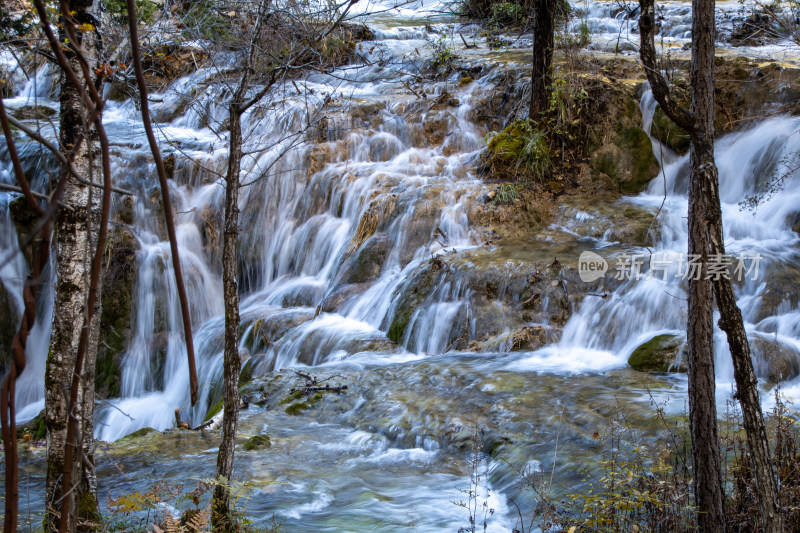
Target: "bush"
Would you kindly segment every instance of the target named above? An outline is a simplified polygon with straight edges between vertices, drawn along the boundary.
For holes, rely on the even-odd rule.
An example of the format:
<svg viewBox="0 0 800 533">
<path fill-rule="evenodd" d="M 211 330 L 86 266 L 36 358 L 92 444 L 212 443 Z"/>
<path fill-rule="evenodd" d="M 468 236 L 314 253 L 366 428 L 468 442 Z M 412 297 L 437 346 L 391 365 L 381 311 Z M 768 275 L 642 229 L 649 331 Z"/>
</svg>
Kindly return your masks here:
<svg viewBox="0 0 800 533">
<path fill-rule="evenodd" d="M 560 501 L 555 501 L 551 484 L 543 472 L 516 468 L 519 488 L 534 493 L 537 501 L 533 509 L 518 509 L 520 517 L 527 516 L 526 522 L 539 524 L 542 531 L 614 532 L 619 531 L 686 532 L 696 531 L 695 518 L 698 511 L 693 504 L 691 458 L 687 416 L 679 417 L 677 421 L 668 421 L 661 405 L 654 403 L 664 430 L 658 439 L 646 438 L 627 422 L 628 414 L 621 407 L 607 428 L 593 434 L 599 446 L 598 455 L 603 458 L 585 467 L 581 486 L 568 488 Z M 731 402 L 724 420 L 720 421 L 720 447 L 728 462 L 723 474 L 726 487 L 726 507 L 729 530 L 743 532 L 761 531 L 763 527 L 757 490 L 736 404 Z M 774 410 L 765 419 L 774 462 L 779 476 L 781 507 L 784 511 L 784 531 L 800 531 L 800 426 L 797 413 L 788 408 L 776 389 Z"/>
<path fill-rule="evenodd" d="M 136 0 L 135 4 L 138 17 L 140 23 L 150 23 L 155 20 L 155 16 L 159 8 L 157 4 L 149 0 Z M 127 0 L 107 0 L 105 4 L 109 14 L 111 14 L 113 19 L 121 24 L 127 24 L 128 20 Z"/>
</svg>

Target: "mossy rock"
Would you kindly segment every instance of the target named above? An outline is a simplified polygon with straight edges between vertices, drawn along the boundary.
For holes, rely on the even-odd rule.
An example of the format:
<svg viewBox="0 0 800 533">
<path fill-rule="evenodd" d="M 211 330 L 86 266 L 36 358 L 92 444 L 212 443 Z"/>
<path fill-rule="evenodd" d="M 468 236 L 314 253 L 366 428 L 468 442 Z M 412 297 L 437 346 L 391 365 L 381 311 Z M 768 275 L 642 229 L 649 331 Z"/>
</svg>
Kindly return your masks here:
<svg viewBox="0 0 800 533">
<path fill-rule="evenodd" d="M 26 434 L 30 435 L 32 440 L 37 441 L 45 440 L 47 432 L 44 417 L 44 411 L 41 411 L 36 417 L 24 424 L 17 426 L 16 430 L 17 438 L 19 439 L 23 438 Z"/>
<path fill-rule="evenodd" d="M 269 435 L 257 435 L 252 437 L 251 437 L 244 443 L 243 448 L 246 451 L 252 451 L 271 447 L 271 441 Z"/>
<path fill-rule="evenodd" d="M 10 368 L 12 359 L 11 354 L 12 341 L 16 333 L 19 320 L 18 313 L 9 296 L 4 285 L 0 282 L 0 375 L 5 375 Z"/>
<path fill-rule="evenodd" d="M 437 258 L 433 258 L 414 274 L 410 280 L 402 287 L 395 310 L 387 331 L 387 338 L 401 344 L 412 316 L 424 303 L 428 297 L 438 284 L 442 274 L 449 269 Z"/>
<path fill-rule="evenodd" d="M 284 312 L 241 323 L 239 332 L 244 347 L 254 354 L 266 351 L 271 345 L 289 331 L 314 318 L 314 313 L 306 310 L 299 310 L 291 312 Z"/>
<path fill-rule="evenodd" d="M 304 401 L 302 400 L 292 403 L 285 408 L 285 412 L 290 415 L 298 415 L 314 406 L 317 403 L 322 400 L 323 396 L 321 392 L 318 392 Z M 304 395 L 302 391 L 297 391 L 287 398 L 287 399 L 294 398 L 300 398 Z M 281 404 L 287 403 L 286 399 Z"/>
<path fill-rule="evenodd" d="M 11 112 L 17 119 L 24 120 L 44 120 L 54 116 L 57 112 L 56 110 L 46 106 L 40 105 L 25 105 Z"/>
<path fill-rule="evenodd" d="M 154 433 L 159 433 L 159 431 L 151 427 L 146 427 L 135 431 L 125 436 L 121 440 L 128 441 L 141 438 Z"/>
<path fill-rule="evenodd" d="M 213 418 L 223 409 L 224 399 L 220 399 L 220 400 L 210 407 L 206 414 L 204 418 L 205 423 Z"/>
<path fill-rule="evenodd" d="M 109 233 L 104 271 L 102 281 L 100 330 L 95 379 L 95 392 L 100 398 L 115 397 L 119 396 L 121 391 L 121 357 L 126 348 L 130 332 L 132 303 L 137 270 L 136 254 L 139 248 L 139 242 L 132 232 L 123 226 L 117 226 Z"/>
<path fill-rule="evenodd" d="M 591 161 L 591 167 L 595 172 L 607 175 L 621 192 L 627 194 L 634 194 L 642 191 L 652 179 L 658 175 L 659 167 L 653 151 L 650 139 L 642 129 L 637 127 L 632 127 L 626 129 L 611 142 L 605 144 L 592 154 Z"/>
<path fill-rule="evenodd" d="M 678 371 L 682 372 L 686 371 L 683 362 L 679 362 L 677 369 L 673 367 L 684 343 L 684 339 L 682 336 L 667 334 L 662 334 L 654 337 L 648 341 L 636 348 L 628 359 L 628 364 L 635 370 L 646 372 L 661 372 Z"/>
<path fill-rule="evenodd" d="M 368 238 L 361 246 L 355 254 L 343 267 L 340 277 L 341 284 L 355 284 L 367 282 L 377 279 L 388 256 L 392 249 L 394 243 L 392 239 L 384 234 L 375 234 Z"/>
<path fill-rule="evenodd" d="M 665 145 L 677 153 L 682 155 L 688 152 L 690 148 L 690 136 L 688 132 L 673 122 L 663 111 L 659 106 L 654 114 L 651 130 L 651 135 Z"/>
<path fill-rule="evenodd" d="M 490 155 L 490 160 L 497 162 L 503 162 L 507 164 L 514 164 L 522 155 L 526 143 L 525 139 L 528 131 L 528 126 L 524 120 L 517 120 L 506 127 L 503 131 L 492 137 L 487 146 L 487 150 Z"/>
</svg>

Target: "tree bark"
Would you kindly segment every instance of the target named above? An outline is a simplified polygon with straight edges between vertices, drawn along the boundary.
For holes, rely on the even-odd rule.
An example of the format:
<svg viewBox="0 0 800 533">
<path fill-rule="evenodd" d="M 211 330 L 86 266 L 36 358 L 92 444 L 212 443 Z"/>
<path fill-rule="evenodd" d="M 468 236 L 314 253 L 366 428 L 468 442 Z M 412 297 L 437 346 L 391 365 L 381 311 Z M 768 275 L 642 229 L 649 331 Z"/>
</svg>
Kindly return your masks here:
<svg viewBox="0 0 800 533">
<path fill-rule="evenodd" d="M 533 40 L 533 51 L 531 89 L 531 97 L 529 111 L 529 117 L 533 120 L 537 119 L 548 110 L 552 86 L 552 61 L 554 45 L 556 9 L 556 0 L 534 0 Z"/>
<path fill-rule="evenodd" d="M 61 513 L 67 513 L 67 527 L 69 531 L 89 529 L 86 524 L 97 522 L 96 478 L 93 466 L 93 449 L 94 372 L 99 328 L 99 294 L 93 303 L 88 303 L 92 257 L 96 247 L 101 221 L 101 197 L 86 182 L 94 182 L 100 168 L 96 161 L 97 131 L 89 129 L 90 116 L 82 93 L 64 77 L 61 84 L 60 145 L 68 159 L 72 157 L 72 168 L 83 177 L 84 184 L 66 172 L 62 172 L 68 181 L 61 202 L 72 209 L 60 209 L 55 217 L 54 232 L 57 277 L 51 342 L 45 377 L 45 421 L 47 429 L 47 469 L 45 530 L 58 532 Z M 100 1 L 71 2 L 72 17 L 78 22 L 100 27 Z M 80 46 L 92 72 L 97 61 L 101 45 L 99 32 L 84 32 Z M 72 382 L 79 357 L 79 348 L 82 329 L 78 324 L 88 328 L 86 348 L 79 374 L 77 393 L 70 412 Z M 74 440 L 67 442 L 70 416 L 74 417 Z M 65 492 L 62 483 L 67 467 L 70 472 L 70 489 Z M 82 71 L 77 58 L 72 56 L 69 62 L 75 72 Z M 88 313 L 87 305 L 93 305 L 93 313 Z M 88 325 L 84 318 L 93 315 Z M 74 453 L 67 454 L 68 445 Z M 62 19 L 62 26 L 69 23 Z"/>
<path fill-rule="evenodd" d="M 714 403 L 713 326 L 710 319 L 712 286 L 721 315 L 720 328 L 726 332 L 734 367 L 734 372 L 754 475 L 756 479 L 765 531 L 777 533 L 782 530 L 782 519 L 777 482 L 773 468 L 758 395 L 757 384 L 743 321 L 730 280 L 722 275 L 712 282 L 705 279 L 708 254 L 725 255 L 718 174 L 714 158 L 715 17 L 713 0 L 693 0 L 692 55 L 692 109 L 689 113 L 671 100 L 669 87 L 657 68 L 654 41 L 654 0 L 640 0 L 641 57 L 656 100 L 672 120 L 690 132 L 692 172 L 689 195 L 689 253 L 698 255 L 703 266 L 700 280 L 689 280 L 689 311 L 688 324 L 690 417 L 694 467 L 694 488 L 698 511 L 698 525 L 702 531 L 723 531 L 726 526 Z"/>
<path fill-rule="evenodd" d="M 688 252 L 690 256 L 698 257 L 702 266 L 699 279 L 689 279 L 688 286 L 687 347 L 689 394 L 690 428 L 692 440 L 693 480 L 698 527 L 703 532 L 724 532 L 727 526 L 724 510 L 724 495 L 721 456 L 718 436 L 717 423 L 713 333 L 713 285 L 706 275 L 709 249 L 705 217 L 708 207 L 707 199 L 702 193 L 702 186 L 698 174 L 704 172 L 703 167 L 710 157 L 713 168 L 713 146 L 699 141 L 693 136 L 691 148 L 692 174 L 689 192 L 689 247 Z"/>
<path fill-rule="evenodd" d="M 217 477 L 220 482 L 215 489 L 212 510 L 212 523 L 216 531 L 233 531 L 235 526 L 230 507 L 230 485 L 233 469 L 236 429 L 238 421 L 239 399 L 239 377 L 241 370 L 241 363 L 238 350 L 240 317 L 239 312 L 239 296 L 237 280 L 238 234 L 238 199 L 242 152 L 241 114 L 239 101 L 233 101 L 230 105 L 230 148 L 228 170 L 226 177 L 226 184 L 222 265 L 223 269 L 223 287 L 225 311 L 224 382 L 224 409 L 222 429 L 222 437 L 217 460 Z M 238 91 L 233 100 L 242 99 L 244 91 Z"/>
<path fill-rule="evenodd" d="M 680 107 L 672 98 L 668 84 L 658 69 L 654 40 L 655 34 L 655 12 L 653 0 L 640 0 L 641 59 L 654 96 L 665 113 L 674 121 L 691 133 L 691 172 L 688 215 L 689 256 L 699 261 L 701 271 L 689 277 L 688 286 L 687 346 L 690 429 L 692 445 L 693 485 L 699 530 L 709 532 L 727 531 L 727 524 L 724 509 L 724 490 L 716 411 L 713 332 L 713 286 L 706 273 L 710 249 L 706 215 L 711 208 L 708 197 L 702 193 L 704 178 L 708 173 L 716 174 L 713 149 L 714 85 L 714 0 L 693 0 L 692 63 L 692 108 L 691 113 Z"/>
<path fill-rule="evenodd" d="M 693 0 L 691 83 L 692 112 L 694 127 L 691 137 L 691 180 L 689 192 L 689 254 L 699 255 L 702 266 L 700 280 L 689 281 L 689 334 L 687 338 L 690 349 L 689 365 L 690 413 L 693 435 L 693 451 L 695 464 L 694 483 L 700 531 L 727 531 L 727 521 L 725 516 L 721 456 L 717 432 L 713 334 L 713 285 L 707 274 L 708 255 L 710 251 L 707 223 L 708 214 L 719 209 L 703 191 L 707 177 L 717 175 L 714 157 L 715 20 L 715 0 Z"/>
</svg>

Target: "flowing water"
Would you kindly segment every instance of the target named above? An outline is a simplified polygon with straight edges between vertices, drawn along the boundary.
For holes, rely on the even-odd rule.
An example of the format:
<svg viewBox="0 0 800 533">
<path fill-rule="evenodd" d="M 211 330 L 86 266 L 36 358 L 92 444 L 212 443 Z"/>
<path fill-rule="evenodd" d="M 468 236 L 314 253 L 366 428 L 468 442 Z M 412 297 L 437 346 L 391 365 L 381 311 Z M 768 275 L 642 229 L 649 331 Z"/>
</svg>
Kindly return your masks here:
<svg viewBox="0 0 800 533">
<path fill-rule="evenodd" d="M 315 73 L 277 89 L 242 119 L 246 141 L 241 193 L 242 353 L 254 375 L 269 378 L 293 367 L 317 367 L 315 371 L 341 374 L 358 389 L 334 407 L 321 406 L 316 417 L 288 416 L 279 408 L 251 407 L 242 412 L 242 435 L 271 434 L 275 445 L 266 453 L 238 453 L 237 473 L 257 485 L 247 511 L 263 523 L 273 514 L 294 528 L 321 531 L 408 529 L 454 531 L 465 522 L 466 511 L 454 504 L 470 486 L 470 455 L 444 446 L 444 434 L 469 432 L 470 425 L 484 424 L 491 435 L 513 435 L 518 461 L 572 480 L 593 444 L 589 435 L 621 405 L 634 411 L 639 427 L 653 428 L 648 394 L 625 366 L 634 348 L 658 334 L 681 334 L 685 327 L 685 285 L 675 266 L 688 245 L 685 225 L 688 161 L 653 140 L 663 171 L 643 194 L 623 200 L 657 214 L 658 239 L 650 249 L 621 248 L 609 237 L 584 239 L 582 230 L 597 214 L 565 207 L 550 238 L 531 238 L 521 255 L 551 259 L 557 249 L 562 263 L 576 267 L 579 251 L 592 249 L 613 264 L 624 252 L 671 261 L 666 274 L 621 281 L 606 299 L 588 295 L 568 320 L 558 341 L 535 351 L 507 354 L 510 342 L 502 338 L 478 354 L 459 353 L 450 347 L 477 339 L 484 320 L 510 327 L 514 319 L 498 298 L 483 309 L 472 308 L 476 290 L 458 277 L 443 279 L 412 314 L 403 306 L 435 256 L 469 262 L 482 254 L 508 265 L 502 245 L 494 249 L 469 219 L 469 207 L 486 192 L 475 167 L 488 131 L 474 120 L 476 108 L 511 66 L 502 61 L 483 69 L 478 79 L 462 86 L 458 73 L 424 85 L 425 100 L 410 90 L 439 35 L 453 37 L 452 25 L 433 5 L 417 4 L 369 18 L 377 40 L 359 45 L 364 61 L 327 74 Z M 159 479 L 188 480 L 212 476 L 218 436 L 212 432 L 117 440 L 141 428 L 167 429 L 173 425 L 175 408 L 196 426 L 220 396 L 223 335 L 220 226 L 227 139 L 219 128 L 226 116 L 225 91 L 208 67 L 175 82 L 151 99 L 164 152 L 176 160 L 171 189 L 177 215 L 177 233 L 192 315 L 201 388 L 200 405 L 190 408 L 180 312 L 154 178 L 154 169 L 133 102 L 110 102 L 103 119 L 113 144 L 113 170 L 119 185 L 136 192 L 131 229 L 138 244 L 130 339 L 122 358 L 121 396 L 97 405 L 96 438 L 115 444 L 100 447 L 98 473 L 103 495 L 139 490 Z M 720 139 L 717 145 L 727 249 L 734 255 L 760 256 L 759 271 L 736 285 L 749 336 L 765 340 L 754 351 L 759 366 L 776 348 L 800 365 L 800 312 L 795 288 L 800 277 L 800 239 L 792 229 L 800 214 L 796 154 L 800 152 L 800 118 L 776 117 Z M 18 386 L 19 421 L 30 419 L 41 409 L 53 291 L 43 290 L 39 301 L 39 321 L 28 348 L 29 365 Z M 26 270 L 8 213 L 9 194 L 1 194 L 2 282 L 16 310 Z M 629 30 L 629 18 L 611 2 L 577 2 L 600 50 Z M 491 464 L 494 474 L 479 488 L 494 510 L 490 531 L 509 531 L 514 522 L 508 495 L 520 496 L 508 471 Z M 18 96 L 5 101 L 12 110 L 34 101 L 57 110 L 51 72 L 44 66 L 28 81 L 17 75 Z M 669 2 L 665 8 L 664 36 L 674 44 L 687 42 L 690 12 L 684 2 Z M 716 359 L 720 403 L 731 393 L 732 371 L 724 335 L 716 331 Z M 683 410 L 686 384 L 682 376 L 656 377 L 659 398 L 669 398 L 672 412 Z M 784 190 L 751 212 L 739 205 L 772 175 L 784 176 Z M 23 465 L 23 477 L 35 495 L 44 483 L 41 462 L 34 457 Z M 25 147 L 26 164 L 38 171 L 41 189 L 45 173 L 34 147 Z M 647 91 L 640 100 L 646 131 L 656 107 Z M 737 14 L 734 3 L 722 3 L 719 16 L 723 29 Z M 387 338 L 400 317 L 408 324 L 396 343 Z M 554 435 L 562 433 L 562 459 L 553 465 Z M 800 377 L 783 385 L 787 396 L 800 395 Z M 13 182 L 9 168 L 3 168 L 2 181 Z M 779 52 L 765 46 L 759 53 L 768 57 Z"/>
</svg>

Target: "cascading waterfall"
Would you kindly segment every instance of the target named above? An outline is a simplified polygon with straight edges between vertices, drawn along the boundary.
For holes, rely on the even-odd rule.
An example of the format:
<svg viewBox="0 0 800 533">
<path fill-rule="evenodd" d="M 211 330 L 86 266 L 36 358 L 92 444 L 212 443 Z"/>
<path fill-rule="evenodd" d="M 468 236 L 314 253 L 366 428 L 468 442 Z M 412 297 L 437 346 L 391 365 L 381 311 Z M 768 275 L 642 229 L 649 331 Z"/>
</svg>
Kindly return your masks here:
<svg viewBox="0 0 800 533">
<path fill-rule="evenodd" d="M 733 256 L 734 267 L 738 257 L 759 257 L 757 273 L 752 260 L 745 262 L 749 271 L 736 286 L 738 301 L 751 342 L 757 371 L 763 371 L 768 349 L 788 350 L 794 365 L 800 364 L 800 314 L 796 304 L 787 300 L 773 302 L 775 288 L 770 289 L 771 278 L 794 273 L 800 257 L 800 238 L 791 228 L 798 222 L 800 193 L 796 154 L 800 152 L 800 119 L 775 116 L 745 130 L 724 136 L 715 143 L 727 253 Z M 651 252 L 646 249 L 627 251 L 645 258 L 641 278 L 626 281 L 606 298 L 587 297 L 565 327 L 561 341 L 513 363 L 511 367 L 518 370 L 599 371 L 624 366 L 628 357 L 637 346 L 659 334 L 681 334 L 685 331 L 686 303 L 685 281 L 678 270 L 689 246 L 685 216 L 688 206 L 689 155 L 679 156 L 653 139 L 663 164 L 662 172 L 641 195 L 624 199 L 659 213 L 660 236 L 651 254 L 667 272 L 649 272 Z M 715 355 L 718 383 L 722 385 L 732 382 L 733 372 L 725 333 L 715 330 Z M 783 183 L 781 193 L 763 199 L 753 211 L 741 204 L 747 197 L 757 195 L 769 179 L 780 179 Z M 643 122 L 648 131 L 656 106 L 648 90 L 642 97 Z M 606 276 L 613 276 L 616 254 L 606 257 L 611 267 Z M 772 346 L 759 342 L 753 343 L 753 339 L 769 340 Z M 776 290 L 793 288 L 792 282 Z M 788 386 L 794 390 L 797 380 Z M 773 292 L 766 302 L 767 291 Z"/>
<path fill-rule="evenodd" d="M 377 64 L 306 77 L 301 95 L 293 85 L 273 92 L 268 108 L 254 108 L 243 117 L 243 130 L 249 132 L 242 178 L 242 236 L 242 352 L 254 356 L 256 373 L 296 365 L 315 365 L 369 352 L 371 358 L 401 361 L 447 351 L 456 336 L 455 323 L 476 323 L 468 305 L 470 290 L 457 282 L 443 283 L 411 317 L 398 349 L 385 336 L 401 302 L 399 296 L 423 261 L 444 250 L 462 250 L 479 244 L 466 215 L 466 200 L 483 186 L 467 169 L 482 145 L 485 132 L 470 121 L 471 101 L 492 86 L 489 75 L 456 93 L 458 103 L 445 113 L 397 92 L 403 81 L 409 82 L 407 53 L 427 44 L 428 31 L 418 28 L 377 27 L 378 40 L 365 54 Z M 197 338 L 198 363 L 202 384 L 200 406 L 189 413 L 184 350 L 168 246 L 160 224 L 146 148 L 132 102 L 110 102 L 104 120 L 116 144 L 114 166 L 124 185 L 137 190 L 133 229 L 139 244 L 131 336 L 122 363 L 122 397 L 99 407 L 97 437 L 111 441 L 144 426 L 170 427 L 177 407 L 199 424 L 210 401 L 219 395 L 223 327 L 218 233 L 226 152 L 225 136 L 217 133 L 226 116 L 224 89 L 207 81 L 215 72 L 202 68 L 153 97 L 159 132 L 177 162 L 171 187 L 179 217 L 178 233 Z M 561 341 L 511 363 L 511 368 L 579 372 L 621 367 L 635 346 L 659 333 L 681 333 L 684 319 L 681 281 L 676 278 L 666 283 L 653 279 L 626 282 L 607 299 L 589 297 L 565 326 Z M 786 190 L 753 213 L 739 211 L 737 203 L 757 186 L 751 175 L 788 163 L 780 162 L 793 152 L 792 119 L 771 119 L 765 125 L 721 139 L 717 149 L 723 183 L 725 224 L 731 251 L 760 252 L 765 273 L 793 261 L 797 236 L 791 232 L 794 172 L 786 179 Z M 654 142 L 665 170 L 645 194 L 628 200 L 655 211 L 661 204 L 665 185 L 669 194 L 660 217 L 657 252 L 679 254 L 687 247 L 683 220 L 687 161 Z M 772 313 L 761 310 L 762 281 L 746 281 L 739 289 L 749 331 L 796 349 L 797 318 L 789 301 Z M 577 3 L 595 34 L 618 33 L 630 22 L 614 3 Z M 46 66 L 25 83 L 11 106 L 52 97 L 53 75 Z M 379 273 L 364 283 L 352 274 L 354 263 L 372 247 L 384 250 Z M 689 11 L 679 4 L 666 6 L 666 37 L 685 40 Z M 425 128 L 432 120 L 445 120 L 447 134 L 438 147 L 425 142 Z M 719 378 L 725 382 L 730 376 L 723 337 L 717 335 Z M 655 105 L 647 93 L 642 100 L 645 129 L 649 129 Z M 330 309 L 319 310 L 342 286 L 353 289 Z M 272 338 L 260 345 L 254 340 L 266 323 Z M 431 102 L 447 88 L 447 81 L 435 84 Z M 772 129 L 768 140 L 753 143 L 751 138 Z"/>
<path fill-rule="evenodd" d="M 611 381 L 635 348 L 658 334 L 682 335 L 685 328 L 685 285 L 674 264 L 660 277 L 633 279 L 620 282 L 605 298 L 587 295 L 565 324 L 557 341 L 534 351 L 510 354 L 512 318 L 500 298 L 477 310 L 472 304 L 477 292 L 462 276 L 437 276 L 422 305 L 408 311 L 405 299 L 432 265 L 483 250 L 494 254 L 468 216 L 470 206 L 487 191 L 473 173 L 488 130 L 473 121 L 480 99 L 495 89 L 500 69 L 492 65 L 463 87 L 459 73 L 426 84 L 425 98 L 409 92 L 425 48 L 445 29 L 434 16 L 429 27 L 406 25 L 408 19 L 420 17 L 419 5 L 410 5 L 393 15 L 373 20 L 376 41 L 361 43 L 361 57 L 370 60 L 326 73 L 313 73 L 277 89 L 242 118 L 246 139 L 240 200 L 241 354 L 252 375 L 299 366 L 329 366 L 336 371 L 382 364 L 398 383 L 416 393 L 419 382 L 434 381 L 446 392 L 458 382 L 469 411 L 477 398 L 488 398 L 508 424 L 520 418 L 517 434 L 530 434 L 530 412 L 517 412 L 502 389 L 532 383 L 584 384 Z M 215 79 L 216 69 L 200 69 L 151 97 L 162 148 L 175 165 L 170 187 L 176 212 L 177 233 L 190 304 L 201 389 L 198 407 L 189 408 L 188 375 L 180 313 L 153 165 L 133 101 L 109 101 L 103 117 L 113 145 L 113 172 L 119 185 L 136 193 L 129 222 L 114 221 L 132 233 L 137 247 L 129 339 L 121 357 L 121 395 L 97 405 L 96 438 L 111 442 L 143 427 L 171 428 L 175 409 L 196 426 L 221 396 L 224 321 L 220 271 L 222 206 L 227 144 L 225 129 L 227 92 Z M 242 435 L 271 433 L 283 441 L 268 454 L 239 454 L 254 479 L 278 479 L 283 487 L 256 503 L 255 513 L 277 511 L 289 520 L 319 519 L 334 499 L 358 506 L 364 502 L 397 519 L 396 500 L 360 500 L 368 489 L 406 502 L 412 491 L 428 520 L 457 528 L 459 510 L 444 506 L 464 485 L 464 472 L 440 459 L 463 453 L 439 447 L 451 421 L 406 400 L 400 390 L 394 412 L 369 410 L 381 398 L 348 398 L 350 411 L 328 415 L 328 425 L 273 409 L 242 416 Z M 775 351 L 800 366 L 800 313 L 793 283 L 800 279 L 800 239 L 793 229 L 799 220 L 800 190 L 795 155 L 800 152 L 800 118 L 775 117 L 719 139 L 716 147 L 728 251 L 762 258 L 757 279 L 744 279 L 736 288 L 760 376 Z M 686 227 L 688 159 L 651 140 L 663 170 L 644 193 L 623 200 L 659 215 L 652 250 L 627 248 L 624 253 L 677 261 L 687 249 Z M 39 294 L 37 323 L 28 345 L 28 368 L 18 383 L 19 422 L 40 412 L 52 311 L 52 282 Z M 612 2 L 573 2 L 592 33 L 594 49 L 611 49 L 639 37 L 629 34 L 634 20 Z M 2 283 L 17 310 L 21 284 L 27 272 L 7 206 L 15 195 L 0 192 Z M 11 109 L 33 104 L 56 108 L 53 71 L 44 66 L 29 80 L 15 73 L 16 97 L 5 100 Z M 565 207 L 555 228 L 606 258 L 612 266 L 623 253 L 608 231 L 600 238 L 582 240 L 575 230 L 595 216 L 585 210 Z M 691 12 L 683 2 L 664 4 L 663 33 L 668 45 L 687 41 Z M 455 342 L 478 340 L 482 321 L 490 318 L 506 330 L 481 346 L 482 357 L 452 353 Z M 773 176 L 783 176 L 783 190 L 751 211 L 738 205 Z M 724 334 L 715 332 L 718 385 L 727 392 L 733 374 Z M 39 190 L 44 190 L 47 172 L 34 144 L 19 146 Z M 489 485 L 477 488 L 498 512 L 490 527 L 498 531 L 509 512 L 504 498 Z M 198 476 L 211 475 L 213 444 L 196 440 Z M 641 97 L 643 129 L 649 132 L 656 106 L 650 92 Z M 719 3 L 721 35 L 728 31 L 739 4 Z M 169 460 L 159 463 L 159 474 L 181 478 L 186 463 Z M 369 486 L 383 468 L 395 479 L 391 488 Z M 559 334 L 546 317 L 532 316 L 529 324 Z M 783 385 L 787 395 L 800 395 L 799 377 Z M 318 473 L 332 466 L 348 474 L 332 479 Z M 451 364 L 471 382 L 459 382 L 448 371 Z M 402 334 L 389 335 L 399 316 L 405 324 Z M 180 439 L 206 439 L 201 432 L 185 432 Z M 120 213 L 126 201 L 115 195 L 115 209 Z M 542 381 L 526 381 L 534 372 L 546 375 Z M 676 376 L 676 391 L 685 393 L 685 383 Z M 299 469 L 287 475 L 275 463 Z M 455 419 L 461 433 L 471 421 Z M 14 182 L 4 168 L 0 180 Z M 14 61 L 0 54 L 3 66 Z"/>
</svg>

